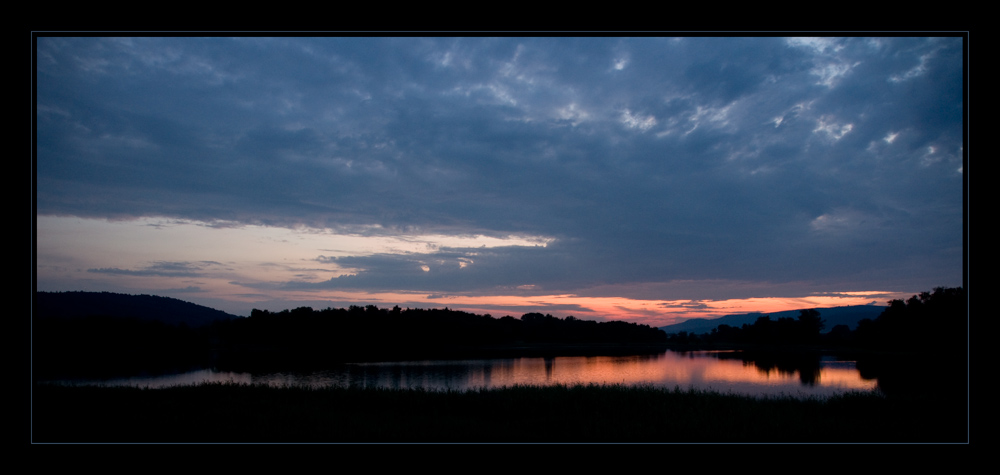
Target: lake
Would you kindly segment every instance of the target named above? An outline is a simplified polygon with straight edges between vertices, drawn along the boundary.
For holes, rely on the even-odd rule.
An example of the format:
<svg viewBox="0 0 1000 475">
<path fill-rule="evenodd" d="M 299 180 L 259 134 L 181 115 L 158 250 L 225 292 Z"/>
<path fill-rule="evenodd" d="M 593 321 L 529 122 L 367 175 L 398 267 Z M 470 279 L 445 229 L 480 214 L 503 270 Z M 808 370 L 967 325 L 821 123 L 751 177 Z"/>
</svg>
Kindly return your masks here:
<svg viewBox="0 0 1000 475">
<path fill-rule="evenodd" d="M 667 351 L 653 355 L 535 357 L 397 362 L 352 363 L 306 373 L 252 373 L 201 369 L 178 374 L 133 377 L 116 379 L 59 381 L 64 384 L 124 385 L 153 388 L 214 382 L 230 382 L 250 384 L 324 386 L 328 385 L 397 388 L 421 388 L 435 390 L 460 390 L 521 385 L 621 384 L 689 388 L 753 395 L 787 395 L 799 397 L 824 397 L 851 391 L 868 391 L 876 388 L 876 379 L 863 379 L 854 361 L 816 355 L 789 360 L 755 356 L 735 351 L 700 351 L 684 352 Z"/>
</svg>

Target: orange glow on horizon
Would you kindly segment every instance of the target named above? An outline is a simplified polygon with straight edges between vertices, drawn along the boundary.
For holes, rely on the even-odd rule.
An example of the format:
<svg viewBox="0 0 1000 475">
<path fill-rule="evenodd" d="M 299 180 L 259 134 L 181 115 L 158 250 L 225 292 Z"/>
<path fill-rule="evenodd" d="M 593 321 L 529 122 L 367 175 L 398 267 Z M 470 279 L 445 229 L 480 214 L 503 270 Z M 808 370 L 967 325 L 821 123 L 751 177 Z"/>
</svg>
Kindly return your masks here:
<svg viewBox="0 0 1000 475">
<path fill-rule="evenodd" d="M 780 297 L 716 300 L 650 300 L 619 297 L 583 297 L 571 294 L 522 296 L 514 295 L 472 296 L 468 295 L 436 296 L 424 293 L 386 292 L 382 293 L 346 292 L 323 292 L 321 296 L 313 292 L 283 292 L 282 299 L 306 301 L 329 300 L 333 307 L 339 302 L 354 304 L 362 302 L 380 307 L 405 306 L 424 308 L 447 308 L 479 314 L 490 314 L 496 317 L 507 315 L 517 317 L 530 312 L 547 313 L 562 318 L 570 315 L 582 319 L 605 320 L 621 320 L 657 326 L 679 323 L 692 318 L 718 318 L 726 315 L 759 312 L 765 314 L 791 310 L 870 304 L 874 300 L 882 301 L 897 297 L 890 293 L 874 292 L 799 297 Z"/>
<path fill-rule="evenodd" d="M 545 246 L 549 241 L 542 237 L 522 236 L 509 237 L 420 235 L 404 236 L 365 236 L 336 233 L 332 230 L 286 229 L 261 226 L 214 227 L 206 223 L 150 218 L 132 221 L 112 221 L 44 216 L 38 218 L 38 259 L 36 264 L 38 291 L 107 291 L 168 295 L 244 316 L 253 308 L 280 311 L 298 306 L 341 307 L 372 304 L 383 307 L 449 308 L 479 314 L 519 316 L 531 312 L 593 320 L 621 320 L 661 327 L 694 318 L 716 318 L 731 314 L 759 312 L 766 314 L 780 311 L 867 304 L 908 297 L 915 294 L 874 291 L 824 292 L 801 291 L 804 296 L 719 299 L 657 299 L 656 295 L 727 295 L 727 289 L 735 289 L 733 295 L 796 295 L 800 284 L 711 280 L 602 284 L 572 293 L 546 294 L 537 283 L 527 282 L 504 289 L 486 289 L 499 295 L 450 294 L 440 295 L 427 291 L 376 291 L 323 289 L 324 283 L 354 271 L 340 267 L 330 256 L 415 253 L 431 246 Z M 471 267 L 475 259 L 459 260 Z"/>
</svg>

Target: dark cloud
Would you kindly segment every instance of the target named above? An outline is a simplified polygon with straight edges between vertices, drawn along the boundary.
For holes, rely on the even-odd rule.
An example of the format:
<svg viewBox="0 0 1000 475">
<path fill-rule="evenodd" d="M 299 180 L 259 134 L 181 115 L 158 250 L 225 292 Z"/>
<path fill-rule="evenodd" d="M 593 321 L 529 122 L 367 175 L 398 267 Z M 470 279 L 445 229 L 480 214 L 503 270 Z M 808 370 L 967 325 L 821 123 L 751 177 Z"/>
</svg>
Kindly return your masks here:
<svg viewBox="0 0 1000 475">
<path fill-rule="evenodd" d="M 535 290 L 556 290 L 578 285 L 593 278 L 586 275 L 581 267 L 588 260 L 575 257 L 571 251 L 557 244 L 547 247 L 537 247 L 447 248 L 428 253 L 383 254 L 360 256 L 347 256 L 332 258 L 321 256 L 320 261 L 356 271 L 321 283 L 296 282 L 285 284 L 288 289 L 346 289 L 372 291 L 388 291 L 401 289 L 431 292 L 462 292 L 475 291 L 482 294 L 509 294 L 519 286 L 536 286 Z"/>
<path fill-rule="evenodd" d="M 535 285 L 552 290 L 592 285 L 698 279 L 843 282 L 861 275 L 905 269 L 925 276 L 924 287 L 960 279 L 961 260 L 945 249 L 961 248 L 962 184 L 962 38 L 831 38 L 812 41 L 758 38 L 51 38 L 38 39 L 38 214 L 117 218 L 151 216 L 289 226 L 381 226 L 387 233 L 410 228 L 448 233 L 523 234 L 556 238 L 545 248 L 446 249 L 428 253 L 338 257 L 330 262 L 359 272 L 320 283 L 285 283 L 286 288 L 345 288 L 455 292 Z M 91 269 L 103 273 L 195 275 L 198 269 L 160 265 L 144 269 Z M 924 269 L 911 263 L 924 259 L 935 266 Z"/>
<path fill-rule="evenodd" d="M 219 264 L 212 262 L 206 261 L 201 263 L 179 262 L 156 262 L 143 268 L 139 269 L 102 268 L 88 269 L 88 272 L 95 273 L 140 276 L 183 277 L 192 277 L 202 275 L 205 268 Z"/>
</svg>

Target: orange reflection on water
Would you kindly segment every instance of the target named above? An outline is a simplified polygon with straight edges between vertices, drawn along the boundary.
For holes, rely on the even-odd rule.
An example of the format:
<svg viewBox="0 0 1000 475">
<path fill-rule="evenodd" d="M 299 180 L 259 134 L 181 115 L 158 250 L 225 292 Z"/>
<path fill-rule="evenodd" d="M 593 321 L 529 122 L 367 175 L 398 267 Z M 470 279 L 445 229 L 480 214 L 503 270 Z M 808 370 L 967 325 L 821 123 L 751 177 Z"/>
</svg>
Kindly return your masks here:
<svg viewBox="0 0 1000 475">
<path fill-rule="evenodd" d="M 719 359 L 706 352 L 681 353 L 667 352 L 659 355 L 614 357 L 608 356 L 584 357 L 524 358 L 496 361 L 468 373 L 467 387 L 488 387 L 522 385 L 622 384 L 719 390 L 725 392 L 767 394 L 794 393 L 831 394 L 851 390 L 870 390 L 875 388 L 875 382 L 862 379 L 859 372 L 851 366 L 822 365 L 805 370 L 808 374 L 795 370 L 760 367 L 751 362 L 745 363 L 738 359 Z"/>
<path fill-rule="evenodd" d="M 736 352 L 666 352 L 660 354 L 621 356 L 581 356 L 546 358 L 532 357 L 497 359 L 354 363 L 309 374 L 289 374 L 279 373 L 255 375 L 205 370 L 166 377 L 118 380 L 105 384 L 156 387 L 177 384 L 195 384 L 200 381 L 247 382 L 276 385 L 343 386 L 464 390 L 522 385 L 544 386 L 553 385 L 634 385 L 703 390 L 750 395 L 830 396 L 848 391 L 876 389 L 876 381 L 862 379 L 853 361 L 822 360 L 817 357 L 808 361 L 769 363 L 744 362 Z"/>
</svg>

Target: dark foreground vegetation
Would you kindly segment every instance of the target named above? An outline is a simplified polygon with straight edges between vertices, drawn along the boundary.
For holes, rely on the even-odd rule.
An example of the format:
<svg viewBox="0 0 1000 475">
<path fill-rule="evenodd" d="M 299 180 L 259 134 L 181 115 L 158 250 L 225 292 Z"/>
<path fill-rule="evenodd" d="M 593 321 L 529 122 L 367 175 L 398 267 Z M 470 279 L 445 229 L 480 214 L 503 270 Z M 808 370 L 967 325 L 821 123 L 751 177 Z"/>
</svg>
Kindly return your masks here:
<svg viewBox="0 0 1000 475">
<path fill-rule="evenodd" d="M 886 309 L 875 319 L 862 319 L 854 330 L 840 324 L 824 334 L 825 323 L 816 310 L 801 310 L 798 318 L 781 318 L 774 320 L 764 315 L 751 324 L 739 326 L 720 325 L 709 333 L 698 335 L 682 333 L 668 335 L 668 344 L 675 349 L 705 349 L 734 348 L 742 351 L 731 353 L 719 353 L 719 358 L 737 358 L 761 368 L 771 368 L 798 373 L 806 384 L 813 375 L 819 375 L 819 353 L 836 354 L 842 359 L 854 360 L 863 378 L 877 381 L 880 392 L 893 397 L 919 394 L 936 402 L 928 407 L 958 409 L 952 414 L 965 414 L 961 418 L 967 421 L 969 402 L 969 316 L 965 289 L 938 287 L 929 292 L 922 292 L 905 300 L 900 299 L 889 301 Z M 933 375 L 934 385 L 928 385 L 929 375 Z"/>
<path fill-rule="evenodd" d="M 274 313 L 255 310 L 249 318 L 227 319 L 196 327 L 168 324 L 125 315 L 47 316 L 33 320 L 33 371 L 36 381 L 55 376 L 109 376 L 114 372 L 167 371 L 190 365 L 251 372 L 278 368 L 304 370 L 337 361 L 442 357 L 552 355 L 660 351 L 668 345 L 691 347 L 731 346 L 746 350 L 719 356 L 743 358 L 758 367 L 801 373 L 804 383 L 818 371 L 818 359 L 803 352 L 823 348 L 854 352 L 861 377 L 878 380 L 879 392 L 850 394 L 827 399 L 761 398 L 694 391 L 625 386 L 519 387 L 460 392 L 363 388 L 308 388 L 218 384 L 160 389 L 81 387 L 34 384 L 32 391 L 32 441 L 45 442 L 623 442 L 967 442 L 969 433 L 968 326 L 965 290 L 940 288 L 891 303 L 878 319 L 862 321 L 855 330 L 841 328 L 821 334 L 825 322 L 814 311 L 803 311 L 798 319 L 760 320 L 740 328 L 725 328 L 681 342 L 657 329 L 625 322 L 596 322 L 531 313 L 518 318 L 477 315 L 451 310 L 380 309 L 374 306 L 319 310 L 306 307 Z M 935 378 L 928 388 L 927 374 Z"/>
<path fill-rule="evenodd" d="M 707 392 L 627 386 L 516 387 L 462 392 L 387 389 L 272 387 L 234 384 L 207 384 L 161 389 L 37 386 L 34 395 L 33 441 L 41 443 L 78 442 L 130 443 L 143 442 L 187 443 L 430 442 L 450 443 L 503 442 L 752 442 L 794 443 L 811 442 L 965 442 L 967 437 L 964 415 L 919 397 L 894 400 L 874 393 L 854 393 L 827 399 L 761 398 Z"/>
<path fill-rule="evenodd" d="M 968 349 L 968 318 L 965 289 L 937 287 L 931 292 L 923 292 L 906 300 L 899 299 L 888 302 L 889 306 L 875 319 L 866 318 L 859 321 L 856 329 L 841 324 L 828 329 L 819 311 L 808 309 L 801 310 L 797 318 L 784 317 L 772 320 L 770 316 L 761 316 L 753 324 L 744 324 L 740 327 L 721 324 L 708 333 L 696 334 L 681 332 L 668 335 L 668 341 L 673 347 L 696 348 L 730 347 L 782 349 L 829 348 L 905 352 L 935 350 L 964 356 Z"/>
<path fill-rule="evenodd" d="M 818 310 L 802 310 L 797 318 L 763 316 L 741 327 L 722 325 L 705 334 L 670 333 L 645 325 L 620 321 L 601 322 L 533 313 L 498 318 L 447 309 L 423 309 L 379 308 L 373 305 L 315 310 L 307 306 L 278 312 L 254 309 L 248 318 L 223 318 L 203 307 L 159 297 L 80 292 L 38 293 L 38 305 L 32 328 L 34 372 L 42 380 L 63 377 L 107 377 L 144 371 L 154 373 L 208 365 L 235 371 L 267 371 L 281 368 L 302 370 L 343 362 L 356 361 L 613 354 L 720 348 L 778 352 L 828 350 L 904 354 L 935 352 L 937 359 L 945 358 L 950 369 L 966 362 L 968 353 L 968 316 L 963 288 L 938 288 L 904 300 L 893 300 L 878 318 L 861 320 L 854 330 L 842 324 L 828 330 Z M 149 317 L 191 312 L 194 316 Z M 142 305 L 152 306 L 146 315 Z"/>
<path fill-rule="evenodd" d="M 342 362 L 359 361 L 610 354 L 664 350 L 667 335 L 661 330 L 645 325 L 620 321 L 601 322 L 533 313 L 498 318 L 449 309 L 423 309 L 379 308 L 373 305 L 318 310 L 308 307 L 272 312 L 254 309 L 248 318 L 217 319 L 196 327 L 148 319 L 136 312 L 104 311 L 96 307 L 89 313 L 59 311 L 70 306 L 47 295 L 33 323 L 33 370 L 38 379 L 109 377 L 139 373 L 164 373 L 197 366 L 213 366 L 221 370 L 263 372 L 281 369 L 304 371 Z M 57 300 L 62 306 L 45 306 Z"/>
</svg>

